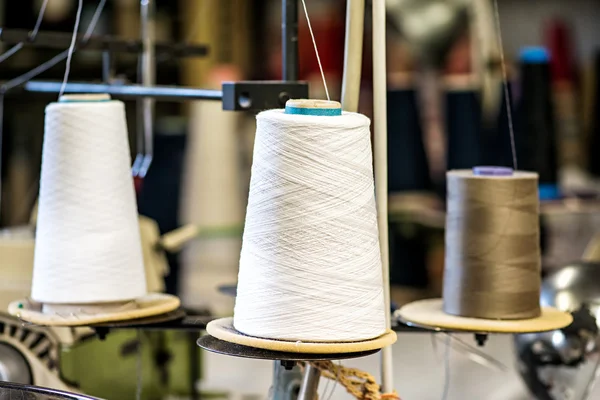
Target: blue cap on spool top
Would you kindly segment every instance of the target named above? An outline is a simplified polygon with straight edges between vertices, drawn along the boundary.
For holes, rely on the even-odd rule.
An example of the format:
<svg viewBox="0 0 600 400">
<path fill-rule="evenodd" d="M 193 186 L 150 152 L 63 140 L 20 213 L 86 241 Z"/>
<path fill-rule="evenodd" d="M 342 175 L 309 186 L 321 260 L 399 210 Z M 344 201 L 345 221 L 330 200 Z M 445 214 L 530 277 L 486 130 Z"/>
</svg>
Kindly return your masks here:
<svg viewBox="0 0 600 400">
<path fill-rule="evenodd" d="M 521 62 L 525 63 L 536 64 L 542 64 L 550 62 L 550 53 L 546 48 L 542 47 L 523 47 L 520 52 L 520 58 Z"/>
<path fill-rule="evenodd" d="M 473 174 L 477 176 L 513 176 L 513 169 L 507 167 L 487 166 L 478 166 L 473 168 Z"/>
<path fill-rule="evenodd" d="M 342 114 L 341 104 L 339 102 L 322 100 L 315 100 L 302 99 L 298 100 L 288 100 L 286 103 L 285 114 L 320 116 L 341 116 Z"/>
</svg>

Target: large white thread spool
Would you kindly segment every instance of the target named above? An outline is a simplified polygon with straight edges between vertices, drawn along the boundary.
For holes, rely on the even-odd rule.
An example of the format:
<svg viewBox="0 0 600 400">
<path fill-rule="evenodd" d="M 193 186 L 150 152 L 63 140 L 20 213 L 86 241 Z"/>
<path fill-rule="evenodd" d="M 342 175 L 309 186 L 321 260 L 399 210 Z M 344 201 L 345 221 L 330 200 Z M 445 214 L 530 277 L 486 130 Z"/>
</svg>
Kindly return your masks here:
<svg viewBox="0 0 600 400">
<path fill-rule="evenodd" d="M 134 188 L 130 168 L 131 164 L 124 106 L 123 102 L 111 100 L 108 95 L 81 95 L 77 96 L 63 96 L 59 102 L 48 105 L 46 112 L 40 191 L 32 288 L 32 300 L 45 304 L 47 312 L 57 312 L 61 305 L 106 304 L 119 311 L 123 311 L 123 303 L 147 295 Z"/>
<path fill-rule="evenodd" d="M 372 339 L 386 333 L 381 264 L 375 204 L 369 118 L 359 114 L 342 112 L 339 103 L 303 100 L 287 102 L 286 110 L 270 110 L 257 115 L 257 129 L 249 197 L 241 256 L 233 325 L 238 332 L 255 337 L 290 341 L 325 342 L 348 342 Z"/>
</svg>

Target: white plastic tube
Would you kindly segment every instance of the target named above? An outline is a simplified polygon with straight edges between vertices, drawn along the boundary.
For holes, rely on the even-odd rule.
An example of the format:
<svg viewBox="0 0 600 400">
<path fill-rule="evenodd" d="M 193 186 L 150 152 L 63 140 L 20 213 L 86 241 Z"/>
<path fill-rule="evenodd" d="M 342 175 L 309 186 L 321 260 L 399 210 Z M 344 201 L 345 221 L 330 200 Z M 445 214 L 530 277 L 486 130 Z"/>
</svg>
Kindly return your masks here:
<svg viewBox="0 0 600 400">
<path fill-rule="evenodd" d="M 341 102 L 343 111 L 358 112 L 362 67 L 363 40 L 364 32 L 364 22 L 365 0 L 347 0 L 345 43 L 344 68 L 343 73 Z"/>
<path fill-rule="evenodd" d="M 387 328 L 391 326 L 389 268 L 388 221 L 388 209 L 387 198 L 388 194 L 387 175 L 387 94 L 386 79 L 387 75 L 386 66 L 386 15 L 385 0 L 373 0 L 373 87 L 374 109 L 374 133 L 375 177 L 376 197 L 378 213 L 379 235 L 381 250 L 383 274 Z M 393 391 L 393 376 L 392 349 L 388 346 L 382 350 L 382 391 L 385 393 Z"/>
</svg>

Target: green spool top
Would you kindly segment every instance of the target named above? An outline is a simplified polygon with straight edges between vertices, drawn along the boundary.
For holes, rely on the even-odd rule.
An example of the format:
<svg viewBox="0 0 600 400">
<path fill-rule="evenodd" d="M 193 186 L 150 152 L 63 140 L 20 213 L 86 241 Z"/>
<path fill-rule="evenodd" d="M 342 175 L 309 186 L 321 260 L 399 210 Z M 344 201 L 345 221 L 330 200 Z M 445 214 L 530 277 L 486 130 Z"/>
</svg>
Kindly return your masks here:
<svg viewBox="0 0 600 400">
<path fill-rule="evenodd" d="M 319 116 L 341 116 L 342 112 L 341 103 L 334 101 L 303 99 L 294 99 L 286 101 L 285 112 L 286 114 Z"/>
<path fill-rule="evenodd" d="M 111 101 L 111 98 L 109 94 L 67 94 L 69 95 L 64 95 L 59 98 L 59 103 L 68 103 L 89 102 L 104 102 Z"/>
</svg>

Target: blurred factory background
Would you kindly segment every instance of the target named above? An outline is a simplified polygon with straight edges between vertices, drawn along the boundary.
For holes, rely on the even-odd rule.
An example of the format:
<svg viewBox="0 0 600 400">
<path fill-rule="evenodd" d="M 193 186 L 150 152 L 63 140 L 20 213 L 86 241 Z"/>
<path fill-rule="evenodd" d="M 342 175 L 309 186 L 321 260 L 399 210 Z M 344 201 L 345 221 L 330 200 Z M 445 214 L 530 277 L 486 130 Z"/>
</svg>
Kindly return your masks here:
<svg viewBox="0 0 600 400">
<path fill-rule="evenodd" d="M 396 307 L 412 300 L 440 295 L 443 268 L 444 170 L 486 164 L 512 166 L 506 103 L 512 104 L 519 168 L 540 172 L 542 208 L 542 239 L 545 274 L 579 258 L 600 226 L 600 5 L 596 0 L 498 0 L 510 91 L 509 99 L 504 94 L 494 7 L 490 0 L 388 0 L 388 115 L 391 267 L 392 299 Z M 139 213 L 157 221 L 161 234 L 193 222 L 208 232 L 177 253 L 167 254 L 166 292 L 178 294 L 186 307 L 210 315 L 231 314 L 233 299 L 219 291 L 219 286 L 235 284 L 253 146 L 254 115 L 222 112 L 218 102 L 171 103 L 157 102 L 153 162 L 146 176 L 137 182 Z M 157 59 L 157 83 L 212 88 L 227 80 L 281 79 L 281 0 L 157 0 L 156 41 L 206 44 L 210 54 L 199 59 Z M 234 361 L 200 353 L 194 343 L 195 334 L 152 333 L 141 336 L 149 366 L 144 372 L 145 392 L 152 398 L 186 398 L 199 381 L 204 397 L 261 396 L 269 386 L 269 362 Z M 2 179 L 0 228 L 12 228 L 29 224 L 37 198 L 45 106 L 53 97 L 15 91 L 7 95 L 2 125 Z M 131 349 L 138 339 L 134 331 L 110 335 L 106 342 L 90 340 L 62 350 L 61 362 L 64 380 L 78 384 L 86 393 L 116 400 L 134 398 L 136 361 Z M 343 72 L 345 0 L 320 0 L 307 2 L 331 94 L 338 99 Z M 429 347 L 429 337 L 408 335 L 411 345 L 402 337 L 393 349 L 399 364 L 396 368 L 398 392 L 408 398 L 424 400 L 438 398 L 438 393 L 426 394 L 428 376 L 441 368 L 433 355 L 412 368 L 410 346 Z M 139 0 L 109 0 L 95 32 L 133 39 L 139 38 Z M 457 398 L 513 399 L 484 395 L 491 385 L 502 385 L 504 375 L 479 369 L 472 379 L 468 359 L 455 383 Z M 325 97 L 306 22 L 300 13 L 300 78 L 310 82 L 312 98 Z M 0 1 L 0 25 L 6 28 L 32 29 L 42 1 Z M 47 60 L 60 51 L 25 49 L 0 65 L 0 81 L 10 80 Z M 76 0 L 50 0 L 42 25 L 45 30 L 71 32 L 77 6 Z M 80 51 L 74 56 L 70 82 L 102 80 L 101 53 Z M 138 83 L 136 55 L 120 54 L 113 59 L 111 79 Z M 360 112 L 372 115 L 370 40 L 366 39 Z M 128 103 L 132 156 L 141 150 L 135 102 Z M 511 341 L 496 338 L 489 350 L 512 368 L 515 361 L 506 353 Z M 97 1 L 85 0 L 81 26 L 84 31 L 97 5 Z M 40 79 L 62 79 L 63 63 L 43 74 Z M 356 362 L 375 368 L 374 359 Z M 235 374 L 237 387 L 231 387 L 231 376 Z M 510 377 L 519 386 L 515 371 Z"/>
</svg>

